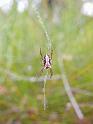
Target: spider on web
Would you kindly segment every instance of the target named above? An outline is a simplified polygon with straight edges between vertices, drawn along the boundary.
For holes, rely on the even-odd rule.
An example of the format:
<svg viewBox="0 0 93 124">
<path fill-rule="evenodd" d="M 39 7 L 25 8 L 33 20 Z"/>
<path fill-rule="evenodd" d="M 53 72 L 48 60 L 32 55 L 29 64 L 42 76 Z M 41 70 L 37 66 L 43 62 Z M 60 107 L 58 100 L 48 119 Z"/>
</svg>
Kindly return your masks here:
<svg viewBox="0 0 93 124">
<path fill-rule="evenodd" d="M 52 59 L 53 51 L 52 49 L 50 55 L 46 54 L 43 56 L 41 49 L 40 47 L 40 53 L 43 65 L 43 66 L 40 72 L 42 72 L 46 69 L 49 69 L 50 71 L 50 76 L 51 78 L 53 74 L 52 67 Z"/>
</svg>

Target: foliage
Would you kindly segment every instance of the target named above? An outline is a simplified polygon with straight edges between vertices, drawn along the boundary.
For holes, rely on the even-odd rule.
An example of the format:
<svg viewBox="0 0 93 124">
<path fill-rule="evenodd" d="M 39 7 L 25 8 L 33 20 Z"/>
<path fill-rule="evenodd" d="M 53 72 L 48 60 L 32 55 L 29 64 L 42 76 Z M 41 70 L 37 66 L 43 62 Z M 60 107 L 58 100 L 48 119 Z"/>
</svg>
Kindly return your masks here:
<svg viewBox="0 0 93 124">
<path fill-rule="evenodd" d="M 17 13 L 15 8 L 7 15 L 4 15 L 1 11 L 0 14 L 0 69 L 0 123 L 4 124 L 14 122 L 22 122 L 22 124 L 28 124 L 36 122 L 36 123 L 45 124 L 54 123 L 54 121 L 59 124 L 75 124 L 78 118 L 76 117 L 72 107 L 67 110 L 67 105 L 69 101 L 63 87 L 62 81 L 59 80 L 55 81 L 56 80 L 47 81 L 46 88 L 46 95 L 48 103 L 48 107 L 46 111 L 43 111 L 43 92 L 42 90 L 43 86 L 42 82 L 40 83 L 37 82 L 33 83 L 26 81 L 20 81 L 14 80 L 7 74 L 8 70 L 15 73 L 20 76 L 26 76 L 24 77 L 34 76 L 38 73 L 41 68 L 41 64 L 39 52 L 41 47 L 44 53 L 48 52 L 46 47 L 47 45 L 46 39 L 39 23 L 33 12 L 32 17 L 27 11 L 22 14 Z M 93 123 L 93 118 L 92 120 L 93 112 L 93 97 L 92 93 L 93 89 L 92 87 L 93 83 L 92 84 L 93 78 L 93 68 L 92 70 L 93 64 L 92 52 L 93 42 L 92 43 L 93 35 L 93 31 L 92 26 L 93 28 L 92 18 L 86 17 L 80 14 L 79 4 L 73 0 L 66 0 L 64 9 L 62 9 L 61 18 L 60 24 L 58 25 L 53 24 L 50 18 L 44 21 L 49 33 L 52 40 L 52 45 L 54 53 L 53 54 L 53 67 L 54 75 L 59 74 L 60 76 L 60 71 L 57 58 L 58 52 L 60 52 L 60 58 L 64 56 L 64 60 L 65 68 L 67 73 L 68 79 L 72 88 L 77 88 L 85 91 L 90 93 L 91 95 L 75 92 L 75 97 L 81 108 L 85 116 Z M 42 16 L 44 15 L 43 10 L 41 10 Z M 41 74 L 44 75 L 45 73 Z"/>
</svg>

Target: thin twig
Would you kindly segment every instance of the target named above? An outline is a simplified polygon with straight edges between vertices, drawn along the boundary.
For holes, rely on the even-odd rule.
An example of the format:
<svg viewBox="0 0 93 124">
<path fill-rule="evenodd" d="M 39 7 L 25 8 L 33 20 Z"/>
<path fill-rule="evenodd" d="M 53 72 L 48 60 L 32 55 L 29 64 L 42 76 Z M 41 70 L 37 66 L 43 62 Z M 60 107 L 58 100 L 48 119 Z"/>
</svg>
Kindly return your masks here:
<svg viewBox="0 0 93 124">
<path fill-rule="evenodd" d="M 21 75 L 17 73 L 7 69 L 3 68 L 0 67 L 0 72 L 3 73 L 5 74 L 3 75 L 7 75 L 11 80 L 16 81 L 25 81 L 33 83 L 36 82 L 43 82 L 45 78 L 45 76 L 35 77 L 37 76 L 27 76 Z M 51 78 L 47 76 L 46 79 L 47 80 L 61 80 L 62 76 L 61 78 L 61 75 L 53 75 L 52 78 Z"/>
<path fill-rule="evenodd" d="M 46 74 L 44 80 L 44 86 L 43 90 L 44 94 L 44 110 L 46 110 L 47 103 L 46 100 L 46 87 L 47 75 L 49 74 Z"/>
<path fill-rule="evenodd" d="M 63 82 L 65 90 L 72 105 L 78 118 L 81 120 L 85 119 L 84 118 L 84 116 L 80 108 L 73 95 L 70 87 L 68 79 L 65 72 L 64 67 L 63 59 L 62 58 L 62 62 L 59 56 L 58 59 L 58 60 L 61 72 Z"/>
<path fill-rule="evenodd" d="M 5 74 L 3 75 L 7 75 L 11 80 L 16 81 L 26 81 L 26 83 L 30 83 L 28 82 L 33 83 L 35 83 L 44 82 L 45 78 L 45 76 L 41 76 L 37 78 L 38 77 L 30 77 L 22 75 L 20 75 L 11 71 L 11 70 L 6 69 L 2 68 L 0 68 L 0 72 L 3 73 Z M 93 96 L 93 93 L 87 90 L 79 88 L 72 87 L 71 89 L 73 93 L 77 93 L 82 94 L 88 96 Z M 50 80 L 53 81 L 57 81 L 62 80 L 62 76 L 60 75 L 53 75 L 51 79 L 50 77 L 46 76 L 46 81 Z M 64 93 L 64 90 L 63 91 Z"/>
<path fill-rule="evenodd" d="M 17 73 L 13 72 L 10 70 L 2 68 L 0 68 L 0 72 L 6 74 L 11 80 L 18 81 L 25 81 L 33 83 L 36 82 L 43 82 L 45 77 L 46 76 L 34 77 L 36 76 L 32 77 L 34 76 L 31 77 L 30 75 L 30 77 L 22 75 L 20 75 Z M 53 75 L 52 78 L 51 78 L 47 76 L 46 79 L 47 80 L 61 80 L 61 76 L 59 75 Z"/>
<path fill-rule="evenodd" d="M 40 23 L 44 33 L 46 37 L 47 41 L 48 50 L 51 50 L 51 40 L 49 36 L 48 32 L 43 21 L 43 20 L 40 15 L 39 11 L 34 3 L 31 3 L 31 6 L 34 11 L 35 14 L 38 19 L 39 23 Z"/>
<path fill-rule="evenodd" d="M 93 93 L 87 90 L 78 88 L 74 88 L 72 87 L 71 89 L 73 93 L 77 93 L 82 94 L 88 96 L 93 96 Z"/>
<path fill-rule="evenodd" d="M 38 77 L 31 77 L 30 75 L 30 77 L 22 75 L 20 75 L 17 73 L 13 72 L 10 70 L 2 68 L 0 68 L 0 72 L 3 73 L 5 74 L 3 75 L 7 75 L 11 80 L 16 81 L 26 81 L 32 83 L 43 82 L 45 78 L 45 76 L 41 76 L 37 78 Z M 72 87 L 71 89 L 73 93 L 76 92 L 74 93 L 78 93 L 89 96 L 93 96 L 93 93 L 87 90 L 79 88 Z M 57 81 L 62 80 L 62 76 L 60 75 L 53 75 L 52 78 L 47 77 L 49 76 L 46 77 L 46 81 L 50 80 L 53 81 Z M 82 83 L 86 86 L 89 85 L 89 84 L 90 83 L 86 84 Z M 93 83 L 90 84 L 91 85 L 93 85 Z"/>
</svg>

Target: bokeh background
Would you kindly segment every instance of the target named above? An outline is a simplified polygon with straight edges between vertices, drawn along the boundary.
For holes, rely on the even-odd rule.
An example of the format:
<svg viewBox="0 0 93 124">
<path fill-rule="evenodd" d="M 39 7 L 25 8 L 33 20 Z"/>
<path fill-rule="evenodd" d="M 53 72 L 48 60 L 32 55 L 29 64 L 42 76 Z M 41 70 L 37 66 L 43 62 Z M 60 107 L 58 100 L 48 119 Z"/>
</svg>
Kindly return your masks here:
<svg viewBox="0 0 93 124">
<path fill-rule="evenodd" d="M 93 52 L 93 0 L 31 0 L 0 0 L 0 124 L 77 124 L 79 123 L 77 115 L 76 115 L 67 95 L 64 88 L 63 82 L 61 79 L 61 73 L 59 63 L 59 61 L 61 65 L 61 57 L 64 61 L 64 66 L 69 83 L 71 87 L 72 92 L 81 110 L 84 115 L 85 120 L 84 124 L 93 124 Z M 44 112 L 43 103 L 43 78 L 46 74 L 46 70 L 37 78 L 37 74 L 42 67 L 42 62 L 40 55 L 40 47 L 42 50 L 42 54 L 49 53 L 47 46 L 47 40 L 41 25 L 32 7 L 31 6 L 33 3 L 36 7 L 38 12 L 39 12 L 50 38 L 52 42 L 53 56 L 53 63 L 52 67 L 53 71 L 53 77 L 46 81 L 46 90 L 47 108 Z"/>
</svg>

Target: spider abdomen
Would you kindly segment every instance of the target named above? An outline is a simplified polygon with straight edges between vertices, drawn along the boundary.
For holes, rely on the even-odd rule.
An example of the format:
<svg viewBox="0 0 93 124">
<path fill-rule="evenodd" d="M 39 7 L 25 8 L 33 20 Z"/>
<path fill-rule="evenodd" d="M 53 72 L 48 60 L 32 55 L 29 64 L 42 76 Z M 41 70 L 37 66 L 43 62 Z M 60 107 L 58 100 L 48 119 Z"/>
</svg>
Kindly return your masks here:
<svg viewBox="0 0 93 124">
<path fill-rule="evenodd" d="M 43 63 L 44 61 L 44 66 L 46 69 L 51 68 L 51 60 L 49 56 L 49 55 L 46 54 L 44 57 Z"/>
</svg>

